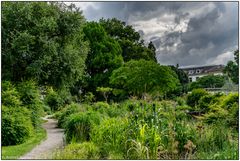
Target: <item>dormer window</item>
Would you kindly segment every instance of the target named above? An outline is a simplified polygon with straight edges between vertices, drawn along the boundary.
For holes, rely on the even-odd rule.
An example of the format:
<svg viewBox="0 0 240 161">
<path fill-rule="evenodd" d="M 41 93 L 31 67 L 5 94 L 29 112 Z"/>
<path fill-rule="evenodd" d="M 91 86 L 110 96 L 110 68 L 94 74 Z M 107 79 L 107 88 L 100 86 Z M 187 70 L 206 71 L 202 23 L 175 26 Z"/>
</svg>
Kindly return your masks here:
<svg viewBox="0 0 240 161">
<path fill-rule="evenodd" d="M 187 73 L 189 74 L 193 74 L 194 72 L 194 70 L 191 70 Z"/>
<path fill-rule="evenodd" d="M 197 69 L 196 72 L 197 74 L 201 72 L 201 70 Z"/>
</svg>

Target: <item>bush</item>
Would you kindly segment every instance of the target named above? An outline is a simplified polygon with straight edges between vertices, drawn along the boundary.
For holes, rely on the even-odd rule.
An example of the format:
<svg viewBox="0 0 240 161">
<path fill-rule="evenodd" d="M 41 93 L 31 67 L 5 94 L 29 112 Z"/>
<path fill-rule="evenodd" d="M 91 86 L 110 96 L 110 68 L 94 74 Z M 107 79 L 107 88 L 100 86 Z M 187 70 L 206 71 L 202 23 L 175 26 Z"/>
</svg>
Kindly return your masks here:
<svg viewBox="0 0 240 161">
<path fill-rule="evenodd" d="M 193 109 L 194 110 L 195 110 L 195 106 L 199 104 L 198 103 L 201 97 L 206 96 L 204 95 L 208 95 L 208 93 L 203 89 L 195 89 L 192 91 L 193 92 L 187 95 L 187 99 L 186 101 L 187 105 L 191 106 Z"/>
<path fill-rule="evenodd" d="M 195 143 L 196 139 L 195 136 L 196 138 L 196 132 L 190 125 L 183 122 L 177 122 L 175 125 L 176 140 L 178 141 L 178 148 L 179 152 L 183 152 L 184 150 L 184 145 L 186 145 L 188 141 L 189 140 L 194 143 Z"/>
<path fill-rule="evenodd" d="M 51 87 L 49 90 L 48 88 L 47 94 L 44 100 L 46 104 L 50 107 L 52 111 L 56 111 L 61 109 L 59 108 L 63 105 L 63 101 L 62 101 L 60 96 L 58 95 L 56 91 L 54 91 Z"/>
<path fill-rule="evenodd" d="M 77 160 L 81 159 L 88 160 L 95 160 L 100 159 L 100 151 L 99 149 L 94 143 L 90 142 L 84 142 L 80 144 L 74 143 L 70 144 L 65 147 L 64 150 L 60 150 L 54 153 L 52 159 L 58 160 L 59 159 L 69 160 L 72 159 Z"/>
<path fill-rule="evenodd" d="M 65 124 L 68 117 L 69 116 L 74 113 L 80 112 L 84 112 L 87 110 L 83 107 L 85 106 L 80 106 L 79 104 L 73 103 L 69 105 L 64 108 L 60 113 L 58 117 L 58 126 L 60 127 L 64 127 L 64 122 Z"/>
<path fill-rule="evenodd" d="M 26 139 L 30 137 L 33 131 L 33 127 L 30 118 L 31 115 L 29 110 L 22 106 L 22 102 L 20 99 L 20 95 L 17 91 L 16 89 L 10 82 L 4 81 L 2 85 L 2 124 L 1 128 L 2 134 L 2 145 L 4 146 L 11 145 L 15 145 L 23 143 Z"/>
<path fill-rule="evenodd" d="M 23 106 L 27 107 L 31 112 L 31 118 L 33 125 L 35 128 L 39 126 L 40 126 L 40 115 L 41 117 L 44 113 L 43 108 L 43 103 L 41 99 L 40 98 L 40 93 L 34 81 L 26 81 L 18 84 L 17 88 L 19 92 L 20 96 L 20 100 L 22 101 Z"/>
<path fill-rule="evenodd" d="M 52 114 L 51 110 L 49 106 L 45 104 L 43 104 L 43 109 L 45 113 L 45 114 L 50 115 Z"/>
<path fill-rule="evenodd" d="M 70 89 L 64 88 L 60 89 L 57 91 L 57 93 L 61 100 L 60 104 L 64 105 L 68 104 L 67 105 L 72 103 L 73 102 L 73 98 L 69 90 Z"/>
<path fill-rule="evenodd" d="M 102 158 L 107 158 L 110 152 L 116 152 L 121 155 L 122 154 L 124 154 L 124 151 L 126 139 L 125 131 L 128 125 L 128 123 L 126 119 L 114 118 L 110 118 L 103 120 L 100 125 L 95 125 L 92 131 L 91 132 L 91 141 L 98 145 L 100 147 L 101 151 Z"/>
<path fill-rule="evenodd" d="M 125 110 L 124 106 L 122 106 L 116 103 L 112 103 L 110 106 L 108 103 L 104 102 L 98 102 L 96 103 L 92 106 L 93 110 L 100 112 L 100 113 L 105 115 L 106 116 L 113 117 L 124 116 L 124 113 L 125 115 L 127 111 Z"/>
<path fill-rule="evenodd" d="M 226 110 L 222 108 L 218 105 L 216 104 L 212 104 L 214 105 L 209 106 L 210 111 L 207 113 L 203 115 L 203 120 L 207 123 L 215 123 L 221 120 L 227 121 L 226 120 L 226 119 L 229 114 L 230 113 Z"/>
<path fill-rule="evenodd" d="M 198 102 L 198 109 L 203 112 L 207 112 L 209 111 L 209 107 L 210 105 L 218 102 L 219 101 L 217 97 L 214 95 L 206 95 L 202 97 L 201 97 L 199 101 Z"/>
<path fill-rule="evenodd" d="M 175 99 L 178 105 L 181 106 L 186 105 L 186 101 L 182 98 L 180 97 L 178 97 Z"/>
<path fill-rule="evenodd" d="M 100 124 L 100 117 L 99 113 L 93 112 L 87 112 L 85 113 L 78 113 L 70 115 L 67 120 L 66 123 L 65 129 L 66 139 L 67 142 L 78 142 L 89 141 L 90 139 L 90 133 L 94 124 Z"/>
<path fill-rule="evenodd" d="M 31 114 L 30 114 L 29 110 L 23 107 L 7 107 L 3 105 L 2 106 L 2 124 L 1 128 L 2 134 L 1 133 L 2 141 L 2 146 L 15 145 L 16 145 L 20 144 L 24 142 L 31 136 L 33 132 L 33 128 L 31 120 L 29 119 Z"/>
<path fill-rule="evenodd" d="M 238 93 L 232 93 L 228 95 L 224 98 L 224 99 L 221 105 L 221 107 L 228 110 L 231 109 L 231 108 L 234 103 L 238 103 L 239 102 L 238 98 L 239 100 L 239 96 Z"/>
<path fill-rule="evenodd" d="M 239 107 L 238 103 L 234 103 L 229 111 L 229 115 L 227 119 L 228 119 L 228 124 L 232 127 L 233 127 L 238 130 L 239 124 Z"/>
<path fill-rule="evenodd" d="M 209 76 L 205 76 L 200 78 L 195 82 L 192 82 L 190 85 L 190 89 L 205 88 L 220 88 L 224 85 L 225 81 L 224 76 L 216 75 L 207 75 Z"/>
<path fill-rule="evenodd" d="M 84 102 L 87 103 L 92 103 L 95 99 L 95 97 L 92 92 L 89 92 L 85 94 L 84 97 Z"/>
<path fill-rule="evenodd" d="M 2 105 L 4 105 L 8 107 L 17 107 L 22 105 L 22 102 L 20 101 L 20 97 L 19 93 L 14 86 L 14 85 L 10 84 L 12 83 L 8 81 L 3 81 L 2 84 L 2 94 L 1 101 Z"/>
<path fill-rule="evenodd" d="M 104 102 L 96 102 L 93 106 L 95 110 L 104 109 L 110 108 L 110 105 L 108 103 Z"/>
<path fill-rule="evenodd" d="M 113 103 L 110 105 L 110 108 L 105 109 L 105 113 L 110 117 L 112 118 L 113 117 L 123 117 L 127 112 L 127 111 L 123 106 L 122 108 L 119 104 Z"/>
</svg>

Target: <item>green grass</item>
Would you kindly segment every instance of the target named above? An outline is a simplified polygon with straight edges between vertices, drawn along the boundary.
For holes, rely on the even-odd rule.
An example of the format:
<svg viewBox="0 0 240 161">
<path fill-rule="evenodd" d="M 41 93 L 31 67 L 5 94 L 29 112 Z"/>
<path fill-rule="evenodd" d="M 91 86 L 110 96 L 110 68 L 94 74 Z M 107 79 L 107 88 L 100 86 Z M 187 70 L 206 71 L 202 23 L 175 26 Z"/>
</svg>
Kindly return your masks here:
<svg viewBox="0 0 240 161">
<path fill-rule="evenodd" d="M 43 140 L 47 138 L 46 137 L 47 135 L 45 130 L 41 128 L 42 129 L 38 129 L 35 134 L 24 143 L 19 145 L 9 146 L 2 146 L 2 159 L 17 159 L 28 152 L 32 149 Z"/>
</svg>

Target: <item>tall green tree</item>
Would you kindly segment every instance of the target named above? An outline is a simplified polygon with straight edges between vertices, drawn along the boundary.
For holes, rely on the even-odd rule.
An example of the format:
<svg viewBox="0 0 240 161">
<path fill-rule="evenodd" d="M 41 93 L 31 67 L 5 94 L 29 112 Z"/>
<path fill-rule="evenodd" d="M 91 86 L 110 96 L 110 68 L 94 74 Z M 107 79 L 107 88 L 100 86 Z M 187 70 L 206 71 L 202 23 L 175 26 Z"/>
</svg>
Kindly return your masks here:
<svg viewBox="0 0 240 161">
<path fill-rule="evenodd" d="M 142 59 L 140 60 L 132 60 L 126 63 L 121 67 L 113 71 L 113 73 L 110 78 L 110 81 L 113 86 L 118 89 L 122 89 L 128 92 L 129 94 L 137 96 L 142 96 L 143 94 L 150 93 L 158 93 L 163 94 L 168 91 L 175 89 L 179 83 L 179 81 L 175 72 L 170 69 L 170 67 L 164 66 L 162 66 L 152 61 L 147 61 Z"/>
<path fill-rule="evenodd" d="M 87 84 L 86 86 L 87 90 L 91 91 L 92 92 L 96 92 L 97 87 L 105 87 L 109 86 L 109 78 L 113 70 L 116 69 L 122 65 L 123 61 L 123 59 L 121 55 L 121 48 L 116 40 L 112 38 L 108 35 L 107 34 L 104 29 L 101 25 L 95 22 L 90 22 L 84 27 L 85 39 L 86 40 L 88 40 L 90 45 L 90 51 L 86 61 L 86 78 Z"/>
<path fill-rule="evenodd" d="M 87 42 L 83 40 L 83 34 L 82 30 L 85 20 L 80 10 L 73 5 L 68 6 L 63 3 L 49 2 L 3 2 L 2 5 L 2 79 L 17 82 L 22 80 L 35 79 L 39 83 L 43 85 L 50 85 L 56 88 L 72 86 L 83 75 L 85 59 L 86 59 L 88 51 L 88 46 Z"/>
<path fill-rule="evenodd" d="M 239 50 L 236 50 L 234 53 L 234 61 L 230 61 L 228 62 L 226 68 L 225 66 L 224 72 L 227 73 L 227 74 L 230 78 L 235 84 L 239 84 Z"/>
<path fill-rule="evenodd" d="M 118 41 L 121 47 L 122 51 L 122 55 L 125 62 L 132 60 L 130 59 L 138 60 L 143 59 L 147 60 L 151 60 L 157 62 L 155 52 L 155 48 L 152 42 L 149 43 L 148 47 L 145 47 L 143 39 L 142 41 L 140 35 L 131 25 L 126 25 L 126 23 L 119 20 L 115 18 L 111 19 L 104 20 L 106 19 L 100 19 L 99 23 L 103 26 L 107 33 L 107 34 Z"/>
<path fill-rule="evenodd" d="M 170 66 L 170 67 L 176 74 L 178 78 L 180 83 L 176 89 L 171 91 L 167 93 L 167 95 L 169 98 L 182 95 L 182 94 L 187 92 L 188 76 L 183 70 L 178 68 L 178 63 L 176 67 L 174 66 Z"/>
</svg>

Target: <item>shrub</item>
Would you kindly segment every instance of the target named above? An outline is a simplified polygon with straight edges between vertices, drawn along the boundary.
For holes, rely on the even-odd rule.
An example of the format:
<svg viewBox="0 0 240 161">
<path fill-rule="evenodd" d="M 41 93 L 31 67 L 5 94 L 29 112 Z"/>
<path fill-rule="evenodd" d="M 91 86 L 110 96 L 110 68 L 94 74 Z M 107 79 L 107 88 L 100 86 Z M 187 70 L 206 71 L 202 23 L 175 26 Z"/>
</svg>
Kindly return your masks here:
<svg viewBox="0 0 240 161">
<path fill-rule="evenodd" d="M 58 126 L 60 127 L 64 127 L 64 122 L 65 124 L 68 117 L 69 116 L 74 113 L 80 112 L 84 112 L 87 110 L 83 107 L 85 106 L 80 106 L 79 104 L 73 103 L 69 105 L 64 108 L 60 113 L 58 117 Z"/>
<path fill-rule="evenodd" d="M 85 94 L 84 97 L 84 102 L 87 103 L 92 103 L 95 99 L 95 97 L 92 92 L 89 92 Z"/>
<path fill-rule="evenodd" d="M 2 144 L 3 146 L 8 145 L 15 145 L 23 143 L 27 138 L 29 138 L 33 131 L 33 128 L 31 120 L 29 119 L 31 115 L 29 110 L 22 106 L 22 102 L 20 99 L 20 95 L 18 91 L 16 89 L 10 82 L 4 81 L 2 85 L 2 124 L 1 128 L 2 134 Z"/>
<path fill-rule="evenodd" d="M 8 81 L 3 81 L 2 84 L 2 94 L 1 101 L 2 105 L 8 106 L 17 107 L 22 105 L 22 101 L 21 103 L 20 98 L 19 92 L 16 89 L 14 85 L 10 84 L 12 83 Z"/>
<path fill-rule="evenodd" d="M 110 117 L 123 117 L 127 112 L 127 110 L 123 107 L 122 107 L 118 104 L 114 104 L 114 103 L 110 105 L 110 108 L 105 109 L 105 113 Z"/>
<path fill-rule="evenodd" d="M 208 95 L 208 93 L 203 89 L 195 89 L 192 91 L 193 92 L 187 95 L 187 99 L 186 101 L 187 105 L 191 106 L 193 109 L 194 110 L 195 110 L 195 106 L 199 104 L 198 103 L 201 97 L 206 96 L 204 95 Z"/>
<path fill-rule="evenodd" d="M 54 91 L 51 87 L 49 90 L 48 88 L 47 94 L 44 100 L 46 104 L 50 107 L 52 111 L 56 111 L 61 109 L 59 108 L 63 105 L 63 101 L 62 101 L 60 96 L 58 95 L 56 91 Z"/>
<path fill-rule="evenodd" d="M 100 151 L 99 149 L 94 143 L 90 142 L 84 142 L 80 144 L 76 143 L 73 143 L 66 146 L 63 150 L 59 150 L 53 154 L 53 158 L 51 158 L 56 160 L 60 159 L 68 160 L 72 159 L 79 160 L 79 159 L 90 160 L 88 159 L 95 160 L 100 159 Z"/>
<path fill-rule="evenodd" d="M 178 148 L 179 152 L 183 152 L 184 150 L 184 145 L 186 145 L 188 141 L 189 140 L 193 142 L 194 144 L 195 142 L 196 131 L 190 126 L 190 125 L 183 122 L 178 122 L 174 125 L 175 127 L 175 135 L 176 139 L 178 142 Z"/>
<path fill-rule="evenodd" d="M 231 109 L 229 109 L 229 115 L 227 119 L 228 119 L 228 124 L 232 127 L 233 127 L 238 130 L 239 124 L 239 107 L 238 103 L 234 103 L 234 105 L 233 103 Z"/>
<path fill-rule="evenodd" d="M 175 99 L 178 105 L 181 106 L 186 105 L 186 101 L 182 98 L 180 97 L 178 97 Z"/>
<path fill-rule="evenodd" d="M 202 97 L 201 97 L 198 103 L 198 109 L 203 112 L 207 112 L 209 111 L 209 107 L 210 105 L 219 101 L 217 97 L 214 95 L 206 95 Z"/>
<path fill-rule="evenodd" d="M 69 142 L 73 141 L 74 142 L 78 142 L 89 141 L 90 139 L 90 133 L 92 129 L 94 124 L 100 124 L 100 117 L 99 113 L 93 112 L 80 113 L 82 112 L 74 114 L 73 114 L 69 116 L 66 122 L 65 131 L 66 137 L 66 141 Z"/>
<path fill-rule="evenodd" d="M 225 120 L 225 122 L 229 112 L 226 110 L 222 108 L 218 105 L 216 104 L 212 104 L 214 105 L 209 106 L 210 110 L 209 112 L 203 115 L 203 120 L 207 123 L 215 123 L 221 120 Z"/>
<path fill-rule="evenodd" d="M 126 119 L 114 118 L 107 118 L 102 121 L 100 125 L 95 125 L 92 131 L 91 132 L 91 141 L 95 143 L 100 147 L 101 151 L 102 158 L 107 158 L 110 152 L 118 152 L 119 155 L 124 154 L 124 150 L 126 139 L 125 131 L 128 125 L 128 123 Z"/>
<path fill-rule="evenodd" d="M 20 144 L 24 142 L 30 137 L 33 132 L 33 128 L 31 120 L 29 119 L 31 114 L 30 114 L 29 110 L 23 107 L 7 107 L 3 105 L 2 106 L 2 124 L 1 128 L 2 134 L 1 133 L 2 139 L 2 146 L 15 145 Z"/>
<path fill-rule="evenodd" d="M 104 102 L 98 102 L 96 103 L 92 106 L 93 110 L 100 112 L 100 113 L 105 115 L 106 116 L 113 117 L 124 116 L 124 113 L 125 115 L 127 111 L 125 110 L 124 106 L 118 105 L 120 104 L 112 103 L 110 106 L 108 103 Z"/>
<path fill-rule="evenodd" d="M 44 112 L 43 109 L 43 103 L 40 98 L 40 93 L 34 81 L 26 81 L 18 84 L 17 88 L 19 92 L 20 96 L 20 100 L 22 101 L 23 106 L 27 107 L 31 112 L 31 118 L 33 125 L 35 128 L 39 126 L 40 124 L 40 116 L 42 116 Z"/>
<path fill-rule="evenodd" d="M 104 102 L 96 102 L 93 106 L 95 110 L 104 109 L 110 108 L 110 105 L 108 103 Z"/>
<path fill-rule="evenodd" d="M 43 104 L 43 108 L 44 112 L 48 115 L 51 115 L 52 114 L 51 110 L 49 106 L 45 104 Z"/>
<path fill-rule="evenodd" d="M 221 105 L 222 108 L 229 110 L 232 106 L 234 103 L 238 103 L 239 101 L 238 102 L 239 97 L 238 93 L 232 93 L 228 95 L 224 98 L 224 99 Z"/>
<path fill-rule="evenodd" d="M 190 85 L 190 89 L 203 88 L 221 88 L 224 84 L 225 83 L 224 76 L 216 75 L 207 75 L 209 76 L 205 76 L 200 78 L 195 82 L 192 82 Z"/>
<path fill-rule="evenodd" d="M 61 100 L 60 104 L 62 105 L 66 105 L 67 103 L 67 105 L 72 103 L 73 102 L 73 98 L 68 88 L 61 88 L 63 89 L 59 89 L 58 88 L 57 93 Z"/>
</svg>

